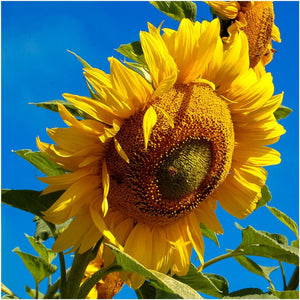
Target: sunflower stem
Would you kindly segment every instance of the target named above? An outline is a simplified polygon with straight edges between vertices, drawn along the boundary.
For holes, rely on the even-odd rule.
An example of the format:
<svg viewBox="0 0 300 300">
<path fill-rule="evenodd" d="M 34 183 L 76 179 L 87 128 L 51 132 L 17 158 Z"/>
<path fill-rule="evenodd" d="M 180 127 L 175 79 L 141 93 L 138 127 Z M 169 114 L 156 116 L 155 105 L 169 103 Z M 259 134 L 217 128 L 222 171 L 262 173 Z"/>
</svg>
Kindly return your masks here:
<svg viewBox="0 0 300 300">
<path fill-rule="evenodd" d="M 39 285 L 37 281 L 36 283 L 36 290 L 35 299 L 39 299 Z"/>
<path fill-rule="evenodd" d="M 66 286 L 66 269 L 64 256 L 65 255 L 61 252 L 58 253 L 60 265 L 61 278 L 60 283 L 60 291 L 62 298 L 64 298 Z M 57 239 L 59 235 L 58 233 L 55 225 L 45 220 L 44 220 L 50 229 L 55 240 Z"/>
<path fill-rule="evenodd" d="M 64 298 L 72 299 L 77 298 L 79 288 L 82 280 L 84 276 L 84 273 L 90 261 L 94 259 L 96 256 L 103 239 L 100 239 L 93 249 L 91 249 L 87 251 L 82 254 L 77 253 L 76 251 L 74 258 L 71 268 L 70 273 L 67 280 L 66 287 L 66 292 L 64 295 L 60 295 Z"/>
<path fill-rule="evenodd" d="M 298 286 L 299 282 L 299 267 L 296 267 L 292 276 L 286 288 L 286 290 L 296 290 Z"/>
<path fill-rule="evenodd" d="M 228 258 L 230 257 L 242 255 L 244 254 L 238 253 L 233 254 L 233 252 L 229 252 L 229 253 L 224 254 L 220 256 L 214 258 L 208 261 L 203 265 L 203 269 L 215 263 Z"/>
<path fill-rule="evenodd" d="M 286 290 L 287 284 L 286 286 L 286 281 L 285 274 L 282 263 L 283 262 L 279 261 L 281 271 L 283 280 L 284 290 Z"/>
</svg>

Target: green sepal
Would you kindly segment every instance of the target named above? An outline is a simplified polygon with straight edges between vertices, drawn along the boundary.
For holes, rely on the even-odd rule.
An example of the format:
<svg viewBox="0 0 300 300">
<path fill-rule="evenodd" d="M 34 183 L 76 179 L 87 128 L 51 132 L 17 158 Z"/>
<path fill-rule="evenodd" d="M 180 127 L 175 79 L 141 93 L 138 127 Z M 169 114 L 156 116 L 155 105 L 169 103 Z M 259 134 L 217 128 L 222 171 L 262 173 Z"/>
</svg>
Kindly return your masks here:
<svg viewBox="0 0 300 300">
<path fill-rule="evenodd" d="M 149 2 L 162 12 L 172 18 L 178 21 L 180 21 L 184 18 L 188 18 L 189 19 L 193 22 L 195 22 L 197 11 L 197 6 L 194 2 L 190 1 L 151 1 Z"/>
<path fill-rule="evenodd" d="M 32 190 L 13 190 L 3 189 L 1 192 L 2 202 L 6 204 L 14 207 L 34 214 L 39 216 L 43 216 L 42 212 L 46 210 L 52 206 L 55 202 L 61 196 L 63 192 L 61 191 L 48 194 L 40 196 L 41 192 Z"/>
<path fill-rule="evenodd" d="M 99 96 L 94 92 L 92 88 L 88 82 L 87 80 L 86 82 L 91 98 L 95 100 L 101 100 Z"/>
<path fill-rule="evenodd" d="M 298 240 L 299 238 L 299 236 L 297 223 L 285 214 L 276 208 L 275 207 L 267 206 L 266 204 L 266 206 L 273 215 L 284 224 L 289 228 L 291 229 L 291 230 L 295 235 Z"/>
<path fill-rule="evenodd" d="M 92 68 L 92 66 L 90 65 L 83 59 L 74 52 L 73 52 L 69 50 L 67 50 L 68 52 L 72 54 L 83 64 L 84 68 Z"/>
<path fill-rule="evenodd" d="M 184 276 L 180 276 L 174 275 L 175 279 L 188 285 L 192 288 L 200 292 L 214 297 L 221 298 L 229 294 L 229 289 L 227 280 L 223 277 L 219 275 L 206 273 L 198 272 L 197 268 L 191 263 L 188 273 Z"/>
<path fill-rule="evenodd" d="M 31 255 L 32 254 L 21 252 L 19 246 L 12 251 L 19 255 L 23 262 L 26 267 L 32 275 L 36 283 L 38 284 L 44 279 L 53 274 L 57 269 L 58 268 L 54 265 L 47 263 L 43 258 Z"/>
<path fill-rule="evenodd" d="M 275 296 L 280 299 L 299 299 L 299 291 L 297 290 L 288 290 L 284 291 L 280 292 L 282 291 L 278 291 L 271 289 L 270 290 L 274 296 Z"/>
<path fill-rule="evenodd" d="M 29 236 L 26 233 L 25 235 L 30 243 L 35 250 L 47 263 L 50 263 L 54 260 L 53 259 L 58 255 L 50 249 L 46 248 L 43 244 L 39 242 L 33 237 Z"/>
<path fill-rule="evenodd" d="M 58 176 L 63 174 L 66 173 L 66 170 L 47 158 L 44 154 L 38 151 L 36 152 L 31 151 L 33 150 L 27 149 L 21 149 L 23 150 L 12 151 L 15 153 L 26 160 L 33 165 L 39 170 L 46 175 L 51 176 Z"/>
<path fill-rule="evenodd" d="M 36 298 L 36 291 L 35 289 L 31 289 L 30 287 L 26 285 L 25 288 L 26 291 L 28 295 L 34 299 Z M 44 294 L 40 292 L 38 292 L 38 299 L 42 299 L 44 298 Z"/>
<path fill-rule="evenodd" d="M 270 201 L 272 197 L 270 192 L 267 186 L 265 184 L 262 188 L 261 193 L 262 195 L 260 199 L 256 204 L 256 206 L 255 210 L 258 209 L 258 208 L 263 206 Z"/>
<path fill-rule="evenodd" d="M 135 63 L 125 62 L 127 66 L 135 71 L 136 71 L 142 75 L 148 83 L 152 84 L 152 80 L 149 69 L 146 65 L 138 63 Z"/>
<path fill-rule="evenodd" d="M 126 57 L 135 62 L 140 64 L 141 65 L 146 66 L 146 63 L 140 41 L 135 41 L 133 42 L 128 44 L 124 44 L 120 45 L 118 49 L 116 49 L 117 51 Z"/>
<path fill-rule="evenodd" d="M 259 265 L 251 259 L 245 256 L 241 256 L 243 255 L 239 256 L 233 256 L 234 259 L 245 268 L 249 271 L 264 278 L 269 282 L 271 282 L 269 275 L 274 271 L 278 269 L 278 267 L 268 267 Z"/>
<path fill-rule="evenodd" d="M 76 116 L 85 119 L 89 118 L 88 114 L 77 108 L 72 104 L 66 101 L 62 100 L 50 100 L 50 101 L 35 103 L 29 103 L 29 104 L 44 108 L 55 112 L 58 112 L 58 107 L 57 103 L 64 105 L 67 110 L 74 116 Z"/>
<path fill-rule="evenodd" d="M 202 231 L 203 236 L 204 236 L 210 239 L 219 247 L 220 247 L 220 245 L 217 237 L 215 232 L 212 230 L 206 227 L 204 223 L 200 223 L 201 233 Z"/>
<path fill-rule="evenodd" d="M 269 258 L 293 264 L 299 266 L 299 257 L 298 248 L 279 243 L 275 238 L 275 236 L 271 237 L 272 234 L 266 234 L 265 232 L 256 230 L 251 226 L 249 226 L 245 229 L 237 224 L 237 227 L 242 230 L 242 242 L 235 250 L 231 252 L 232 256 L 239 255 L 249 255 L 260 256 Z"/>
<path fill-rule="evenodd" d="M 292 111 L 293 113 L 293 110 L 285 106 L 280 106 L 274 113 L 274 115 L 277 121 L 278 120 L 283 119 L 287 117 Z"/>
<path fill-rule="evenodd" d="M 168 293 L 169 297 L 171 294 L 175 297 L 186 299 L 186 298 L 193 299 L 197 299 L 201 298 L 199 294 L 193 289 L 187 285 L 183 283 L 178 281 L 171 277 L 162 273 L 152 270 L 147 269 L 140 263 L 134 259 L 124 252 L 121 251 L 117 248 L 111 245 L 105 244 L 114 252 L 116 260 L 118 265 L 120 265 L 124 271 L 137 273 L 153 282 L 153 285 L 164 292 Z"/>
</svg>

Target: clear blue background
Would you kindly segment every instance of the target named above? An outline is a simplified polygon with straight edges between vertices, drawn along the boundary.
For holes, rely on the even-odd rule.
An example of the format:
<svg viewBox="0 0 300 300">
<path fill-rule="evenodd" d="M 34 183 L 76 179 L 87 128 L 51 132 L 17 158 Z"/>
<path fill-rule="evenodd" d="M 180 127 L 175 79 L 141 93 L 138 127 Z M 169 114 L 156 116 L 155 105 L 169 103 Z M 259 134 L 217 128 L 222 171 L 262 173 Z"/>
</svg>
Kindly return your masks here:
<svg viewBox="0 0 300 300">
<path fill-rule="evenodd" d="M 40 136 L 42 141 L 49 141 L 45 128 L 64 126 L 58 114 L 27 104 L 31 102 L 37 102 L 60 99 L 63 91 L 81 95 L 89 95 L 84 82 L 80 63 L 66 49 L 74 51 L 93 66 L 109 72 L 107 57 L 112 56 L 120 59 L 124 58 L 115 51 L 119 46 L 139 39 L 139 30 L 147 30 L 147 21 L 157 26 L 165 19 L 164 26 L 176 29 L 179 23 L 161 13 L 148 2 L 122 2 L 2 2 L 2 165 L 2 188 L 42 190 L 45 186 L 37 178 L 41 173 L 28 163 L 12 152 L 12 150 L 25 149 L 38 150 L 35 143 L 36 136 Z M 282 43 L 273 43 L 273 47 L 277 50 L 273 60 L 266 68 L 274 75 L 275 93 L 285 92 L 283 104 L 292 108 L 294 112 L 285 120 L 280 121 L 285 127 L 287 132 L 274 147 L 282 153 L 282 163 L 277 166 L 268 167 L 269 176 L 267 182 L 273 197 L 270 205 L 278 208 L 295 220 L 298 220 L 299 207 L 298 198 L 298 185 L 299 181 L 298 168 L 299 163 L 298 146 L 298 124 L 299 42 L 299 2 L 275 2 L 275 22 L 281 30 Z M 11 250 L 18 246 L 24 251 L 34 253 L 23 233 L 33 235 L 35 228 L 32 215 L 2 204 L 2 282 L 15 292 L 19 297 L 28 298 L 24 288 L 26 284 L 35 289 L 34 282 L 18 256 Z M 219 237 L 220 249 L 211 241 L 206 239 L 205 259 L 208 260 L 238 246 L 241 240 L 241 232 L 233 225 L 236 221 L 244 227 L 251 225 L 258 229 L 287 235 L 290 241 L 295 239 L 292 233 L 283 225 L 264 207 L 255 212 L 244 220 L 237 220 L 218 207 L 217 214 L 224 228 L 225 234 Z M 266 292 L 268 284 L 266 280 L 245 270 L 233 259 L 227 259 L 208 268 L 204 272 L 217 273 L 228 278 L 230 291 L 248 287 L 257 287 Z M 208 6 L 198 1 L 197 19 L 211 19 Z M 280 271 L 276 270 L 271 276 L 276 288 L 283 290 Z M 135 293 L 125 286 L 116 298 L 135 298 Z M 265 259 L 256 259 L 256 262 L 270 266 L 278 266 L 278 262 Z M 294 268 L 288 264 L 284 264 L 287 271 L 286 278 L 290 278 Z"/>
</svg>

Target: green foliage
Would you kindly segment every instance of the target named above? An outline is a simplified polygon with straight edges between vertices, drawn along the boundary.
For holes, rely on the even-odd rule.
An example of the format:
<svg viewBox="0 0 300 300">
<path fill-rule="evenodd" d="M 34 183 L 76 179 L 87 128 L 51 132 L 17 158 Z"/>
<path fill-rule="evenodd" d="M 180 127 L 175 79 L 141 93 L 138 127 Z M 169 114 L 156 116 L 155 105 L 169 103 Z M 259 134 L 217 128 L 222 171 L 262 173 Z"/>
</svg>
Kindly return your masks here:
<svg viewBox="0 0 300 300">
<path fill-rule="evenodd" d="M 272 290 L 271 288 L 270 292 L 271 291 L 273 295 L 280 299 L 299 299 L 299 291 L 297 290 L 288 290 L 280 292 L 281 291 Z"/>
<path fill-rule="evenodd" d="M 56 112 L 58 112 L 58 103 L 64 105 L 67 110 L 74 116 L 76 116 L 85 119 L 89 118 L 89 117 L 86 113 L 81 110 L 77 108 L 72 104 L 66 101 L 62 100 L 53 100 L 49 101 L 36 103 L 28 103 L 39 107 L 40 107 Z"/>
<path fill-rule="evenodd" d="M 14 207 L 34 214 L 42 217 L 42 212 L 50 208 L 53 203 L 60 197 L 62 193 L 61 191 L 48 194 L 40 196 L 41 192 L 32 190 L 13 190 L 3 189 L 1 194 L 2 198 L 2 202 L 6 204 Z"/>
<path fill-rule="evenodd" d="M 134 41 L 134 42 L 127 44 L 120 45 L 120 47 L 116 50 L 120 53 L 133 61 L 142 65 L 146 65 L 146 63 L 144 57 L 143 52 L 140 41 Z"/>
<path fill-rule="evenodd" d="M 35 250 L 47 263 L 51 263 L 56 256 L 56 253 L 51 250 L 47 248 L 41 243 L 37 241 L 34 237 L 29 236 L 26 234 L 25 234 L 30 243 Z"/>
<path fill-rule="evenodd" d="M 230 295 L 223 298 L 224 299 L 278 299 L 277 297 L 269 293 L 263 293 L 260 289 L 254 288 L 247 288 L 243 289 L 230 293 Z"/>
<path fill-rule="evenodd" d="M 31 289 L 30 287 L 26 285 L 25 288 L 26 291 L 29 296 L 33 298 L 36 298 L 36 291 L 35 289 Z M 38 299 L 40 299 L 44 298 L 44 294 L 43 294 L 40 292 L 38 292 Z"/>
<path fill-rule="evenodd" d="M 299 254 L 297 248 L 279 243 L 264 232 L 262 231 L 255 230 L 252 226 L 248 226 L 246 229 L 242 229 L 242 241 L 240 245 L 235 250 L 231 252 L 232 256 L 239 255 L 250 255 L 266 257 L 296 265 L 298 266 L 299 262 Z"/>
<path fill-rule="evenodd" d="M 213 296 L 219 298 L 223 297 L 228 295 L 228 283 L 226 279 L 220 275 L 198 272 L 197 268 L 191 263 L 188 273 L 184 276 L 180 276 L 174 275 L 174 278 L 179 281 L 187 284 L 194 289 L 202 293 Z"/>
<path fill-rule="evenodd" d="M 32 152 L 32 150 L 28 149 L 24 149 L 22 150 L 21 150 L 13 151 L 33 165 L 39 170 L 43 173 L 49 176 L 58 176 L 63 174 L 67 171 L 55 163 L 48 159 L 45 155 L 38 151 L 36 152 Z"/>
<path fill-rule="evenodd" d="M 253 260 L 245 256 L 241 256 L 234 256 L 234 259 L 239 263 L 245 268 L 249 271 L 253 273 L 263 277 L 266 279 L 272 284 L 269 276 L 271 273 L 272 272 L 279 268 L 277 267 L 267 267 L 256 264 Z"/>
<path fill-rule="evenodd" d="M 27 269 L 29 270 L 37 284 L 41 282 L 44 279 L 52 274 L 56 271 L 57 267 L 45 261 L 43 258 L 31 255 L 32 254 L 21 252 L 19 246 L 12 251 L 19 255 Z"/>
<path fill-rule="evenodd" d="M 72 54 L 82 63 L 85 68 L 92 68 L 92 66 L 91 66 L 83 59 L 74 52 L 73 52 L 69 50 L 67 50 L 68 52 Z"/>
<path fill-rule="evenodd" d="M 34 237 L 38 242 L 42 242 L 47 240 L 48 238 L 53 237 L 51 230 L 46 222 L 41 218 L 37 216 L 35 216 L 33 220 L 35 223 L 36 221 L 36 228 L 35 232 Z M 71 223 L 72 219 L 71 219 L 60 225 L 56 225 L 52 224 L 56 229 L 56 231 L 60 232 L 64 229 Z"/>
<path fill-rule="evenodd" d="M 292 111 L 293 110 L 285 106 L 280 106 L 274 113 L 274 115 L 277 121 L 278 120 L 283 119 L 287 117 Z"/>
<path fill-rule="evenodd" d="M 200 224 L 201 231 L 203 235 L 204 236 L 210 239 L 215 242 L 218 247 L 220 247 L 218 239 L 215 232 L 212 230 L 206 227 L 205 224 L 201 223 Z"/>
<path fill-rule="evenodd" d="M 195 22 L 197 11 L 197 5 L 191 1 L 151 1 L 149 2 L 162 12 L 172 18 L 178 21 L 180 21 L 184 18 L 188 18 L 189 19 L 193 22 Z"/>
<path fill-rule="evenodd" d="M 266 206 L 274 216 L 289 228 L 290 228 L 297 238 L 298 240 L 299 238 L 298 227 L 296 222 L 292 220 L 292 219 L 282 212 L 276 208 L 275 207 L 267 206 Z"/>
<path fill-rule="evenodd" d="M 141 264 L 127 254 L 121 251 L 117 248 L 111 245 L 107 245 L 114 253 L 116 258 L 117 264 L 121 266 L 124 271 L 132 272 L 137 273 L 152 281 L 154 286 L 162 292 L 166 292 L 169 297 L 171 293 L 174 297 L 194 299 L 199 299 L 200 297 L 197 292 L 187 285 L 174 279 L 171 277 L 156 271 L 147 269 Z"/>
<path fill-rule="evenodd" d="M 262 188 L 261 192 L 262 196 L 260 200 L 257 202 L 255 210 L 258 209 L 258 208 L 263 206 L 270 201 L 272 197 L 270 192 L 267 186 L 265 184 Z"/>
</svg>

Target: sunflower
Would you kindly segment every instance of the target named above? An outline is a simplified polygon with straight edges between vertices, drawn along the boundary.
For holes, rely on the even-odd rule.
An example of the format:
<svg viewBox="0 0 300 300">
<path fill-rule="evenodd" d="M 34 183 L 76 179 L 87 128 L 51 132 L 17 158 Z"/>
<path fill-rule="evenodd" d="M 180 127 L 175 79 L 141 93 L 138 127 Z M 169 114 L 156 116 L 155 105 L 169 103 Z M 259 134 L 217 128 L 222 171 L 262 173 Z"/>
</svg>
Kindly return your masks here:
<svg viewBox="0 0 300 300">
<path fill-rule="evenodd" d="M 225 41 L 230 43 L 232 34 L 233 36 L 237 30 L 243 30 L 246 34 L 248 38 L 250 62 L 250 67 L 256 67 L 258 73 L 265 73 L 264 68 L 272 59 L 275 51 L 272 47 L 272 39 L 277 42 L 281 42 L 279 29 L 274 23 L 274 17 L 273 1 L 206 1 L 227 25 L 231 24 L 228 28 L 229 37 L 224 39 Z"/>
<path fill-rule="evenodd" d="M 59 225 L 71 218 L 74 219 L 53 245 L 53 251 L 76 250 L 82 253 L 93 246 L 102 236 L 142 263 L 145 267 L 169 274 L 185 275 L 189 269 L 191 252 L 194 247 L 200 261 L 200 269 L 203 262 L 204 246 L 200 223 L 219 234 L 224 232 L 215 214 L 218 200 L 223 208 L 237 218 L 244 218 L 254 210 L 268 175 L 263 166 L 280 163 L 280 154 L 275 150 L 265 146 L 275 143 L 285 131 L 277 122 L 273 114 L 282 101 L 283 94 L 273 96 L 274 89 L 270 72 L 259 78 L 249 65 L 247 37 L 244 32 L 237 32 L 230 46 L 224 46 L 220 36 L 220 24 L 218 19 L 201 23 L 183 19 L 177 31 L 166 28 L 160 33 L 161 28 L 148 24 L 149 32 L 140 32 L 140 39 L 145 61 L 151 77 L 151 83 L 137 72 L 110 57 L 110 75 L 96 68 L 84 68 L 84 75 L 94 90 L 93 98 L 64 93 L 64 98 L 88 115 L 87 119 L 78 119 L 71 115 L 63 105 L 58 104 L 60 115 L 69 127 L 49 129 L 48 134 L 56 144 L 47 144 L 37 139 L 38 148 L 52 160 L 70 172 L 59 176 L 40 178 L 49 185 L 42 193 L 65 190 L 61 197 L 44 213 L 46 220 Z M 126 282 L 136 290 L 145 279 L 137 274 L 125 274 Z"/>
<path fill-rule="evenodd" d="M 114 295 L 116 295 L 121 289 L 124 283 L 120 278 L 119 272 L 114 272 L 109 274 L 99 281 L 91 290 L 87 295 L 86 299 L 112 299 Z M 103 244 L 101 244 L 100 248 L 96 257 L 96 258 L 89 263 L 85 271 L 84 276 L 82 283 L 88 278 L 92 275 L 99 270 L 103 268 L 104 264 L 104 260 L 102 256 L 103 250 Z"/>
</svg>

